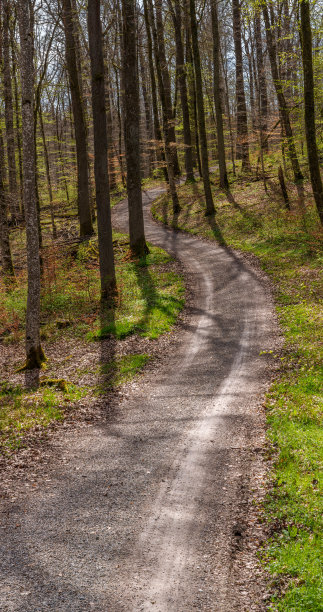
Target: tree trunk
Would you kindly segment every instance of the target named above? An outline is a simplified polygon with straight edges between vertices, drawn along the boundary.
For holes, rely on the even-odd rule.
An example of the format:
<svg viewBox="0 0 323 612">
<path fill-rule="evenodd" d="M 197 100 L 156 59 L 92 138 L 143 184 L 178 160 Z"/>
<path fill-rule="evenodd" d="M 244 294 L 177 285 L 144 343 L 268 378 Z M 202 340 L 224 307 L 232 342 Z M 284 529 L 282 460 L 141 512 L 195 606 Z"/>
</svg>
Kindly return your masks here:
<svg viewBox="0 0 323 612">
<path fill-rule="evenodd" d="M 16 48 L 14 34 L 14 27 L 11 27 L 10 35 L 11 43 L 12 65 L 12 71 L 14 83 L 15 119 L 16 139 L 17 143 L 19 171 L 20 189 L 21 215 L 24 219 L 23 198 L 23 182 L 22 159 L 22 154 L 21 131 L 20 121 L 19 104 L 19 96 L 17 74 Z"/>
<path fill-rule="evenodd" d="M 205 196 L 206 204 L 206 215 L 213 215 L 215 211 L 210 182 L 209 172 L 208 151 L 205 120 L 203 94 L 203 90 L 201 69 L 200 56 L 198 42 L 198 34 L 196 17 L 195 4 L 195 0 L 190 0 L 190 17 L 191 25 L 192 47 L 195 71 L 196 85 L 196 93 L 197 109 L 199 133 L 200 140 L 202 172 Z"/>
<path fill-rule="evenodd" d="M 183 121 L 183 130 L 185 150 L 185 158 L 186 180 L 189 181 L 194 181 L 194 175 L 192 151 L 192 142 L 191 135 L 189 111 L 186 80 L 186 75 L 182 34 L 182 25 L 181 8 L 179 0 L 174 0 L 174 9 L 172 4 L 172 0 L 168 0 L 174 25 L 176 49 L 176 65 L 180 91 Z"/>
<path fill-rule="evenodd" d="M 118 157 L 123 187 L 127 186 L 126 185 L 123 160 L 122 139 L 122 126 L 121 111 L 120 96 L 119 83 L 118 70 L 115 66 L 116 89 L 117 97 L 117 105 L 118 127 Z"/>
<path fill-rule="evenodd" d="M 12 216 L 12 220 L 16 222 L 20 218 L 17 178 L 15 152 L 15 139 L 14 134 L 13 111 L 12 83 L 11 74 L 10 49 L 9 37 L 10 27 L 10 6 L 8 0 L 3 0 L 4 15 L 3 24 L 3 76 L 4 88 L 5 110 L 6 137 L 7 141 L 7 153 L 9 172 L 9 208 Z"/>
<path fill-rule="evenodd" d="M 108 169 L 109 185 L 111 192 L 117 188 L 117 174 L 116 169 L 114 148 L 113 137 L 113 117 L 112 113 L 111 92 L 110 76 L 109 71 L 105 68 L 105 80 L 106 84 L 105 88 L 106 104 L 107 140 L 108 144 Z"/>
<path fill-rule="evenodd" d="M 24 179 L 23 192 L 26 221 L 28 285 L 26 321 L 26 369 L 40 367 L 45 358 L 40 341 L 40 272 L 39 239 L 37 219 L 35 183 L 35 153 L 34 124 L 34 77 L 33 54 L 33 41 L 31 5 L 23 0 L 19 0 L 18 8 L 19 12 L 19 24 L 21 51 L 22 114 L 23 154 L 23 175 Z"/>
<path fill-rule="evenodd" d="M 140 116 L 137 56 L 137 43 L 135 9 L 135 0 L 122 0 L 123 26 L 123 34 L 122 38 L 123 50 L 122 54 L 124 97 L 124 132 L 127 169 L 127 188 L 129 215 L 130 248 L 134 256 L 143 256 L 147 251 L 145 239 L 142 201 L 140 159 L 140 146 L 139 123 Z"/>
<path fill-rule="evenodd" d="M 302 49 L 304 80 L 305 121 L 308 159 L 309 163 L 311 181 L 314 198 L 322 226 L 323 224 L 323 187 L 319 164 L 316 140 L 315 117 L 314 90 L 313 68 L 312 57 L 312 36 L 310 22 L 310 8 L 308 0 L 302 0 L 300 4 L 301 27 Z"/>
<path fill-rule="evenodd" d="M 244 86 L 242 51 L 241 38 L 241 25 L 240 4 L 240 0 L 232 0 L 233 14 L 233 31 L 236 66 L 236 94 L 237 116 L 237 158 L 242 159 L 242 172 L 250 172 L 251 170 L 249 155 L 248 130 L 247 113 Z"/>
<path fill-rule="evenodd" d="M 2 267 L 2 273 L 5 281 L 14 279 L 14 271 L 11 253 L 9 231 L 7 215 L 7 206 L 3 175 L 3 161 L 0 157 L 0 248 Z M 0 138 L 2 138 L 2 133 L 1 131 Z"/>
<path fill-rule="evenodd" d="M 150 103 L 146 83 L 146 68 L 143 53 L 142 47 L 139 43 L 140 72 L 141 74 L 141 86 L 144 103 L 145 119 L 146 136 L 145 153 L 145 160 L 144 167 L 148 177 L 151 173 L 152 161 L 152 121 L 150 109 Z"/>
<path fill-rule="evenodd" d="M 265 23 L 268 52 L 270 61 L 272 75 L 276 92 L 280 112 L 283 126 L 288 144 L 289 155 L 294 175 L 294 179 L 296 183 L 302 181 L 304 177 L 301 171 L 297 155 L 292 129 L 290 121 L 288 105 L 287 105 L 283 91 L 283 86 L 279 76 L 277 61 L 276 47 L 269 18 L 268 8 L 265 2 L 263 4 L 263 14 Z"/>
<path fill-rule="evenodd" d="M 255 14 L 255 31 L 256 51 L 256 55 L 258 79 L 259 116 L 259 130 L 261 133 L 261 146 L 264 152 L 268 152 L 268 144 L 267 131 L 268 127 L 267 123 L 268 119 L 268 107 L 267 88 L 264 63 L 263 54 L 263 45 L 261 31 L 261 22 L 259 9 L 256 9 Z"/>
<path fill-rule="evenodd" d="M 151 32 L 150 23 L 147 4 L 147 0 L 143 0 L 144 10 L 144 16 L 147 36 L 148 56 L 150 78 L 152 99 L 154 126 L 154 136 L 156 143 L 156 152 L 157 160 L 163 164 L 163 170 L 166 182 L 168 180 L 168 176 L 165 157 L 165 154 L 162 142 L 162 134 L 159 119 L 157 96 L 156 83 L 153 60 L 153 54 Z"/>
<path fill-rule="evenodd" d="M 56 239 L 57 237 L 57 231 L 55 223 L 54 213 L 53 206 L 53 197 L 50 171 L 48 150 L 46 140 L 41 104 L 39 106 L 38 112 L 39 116 L 40 124 L 42 140 L 44 153 L 45 164 L 47 183 L 48 190 L 50 211 L 51 217 L 52 230 L 53 238 Z"/>
<path fill-rule="evenodd" d="M 177 193 L 175 180 L 174 159 L 171 148 L 172 143 L 171 136 L 171 130 L 170 123 L 168 119 L 168 115 L 165 91 L 160 62 L 160 55 L 158 51 L 158 36 L 152 6 L 150 3 L 149 7 L 150 11 L 149 17 L 153 35 L 155 55 L 156 70 L 157 74 L 163 117 L 163 126 L 165 145 L 165 154 L 167 169 L 167 173 L 170 193 L 172 198 L 173 208 L 174 215 L 178 213 L 180 209 Z"/>
<path fill-rule="evenodd" d="M 181 175 L 178 159 L 176 144 L 175 127 L 173 115 L 173 111 L 171 97 L 171 91 L 170 80 L 165 50 L 163 18 L 162 13 L 162 0 L 155 0 L 156 12 L 156 20 L 157 42 L 155 49 L 155 54 L 157 54 L 160 67 L 162 82 L 163 82 L 165 106 L 168 124 L 167 128 L 169 139 L 170 152 L 175 176 L 179 176 Z"/>
<path fill-rule="evenodd" d="M 220 180 L 220 188 L 228 188 L 229 184 L 227 174 L 225 154 L 224 134 L 223 129 L 222 100 L 220 78 L 220 43 L 217 6 L 217 0 L 212 0 L 211 7 L 212 26 L 213 44 L 213 62 L 214 68 L 213 77 L 214 99 L 216 117 L 217 133 L 217 145 Z"/>
<path fill-rule="evenodd" d="M 88 163 L 87 133 L 84 108 L 80 87 L 77 59 L 73 17 L 71 0 L 62 0 L 63 12 L 63 18 L 66 46 L 66 59 L 70 85 L 71 93 L 75 132 L 77 159 L 78 183 L 78 207 L 80 226 L 80 236 L 84 238 L 93 234 L 90 205 L 90 193 Z"/>
<path fill-rule="evenodd" d="M 100 16 L 100 0 L 88 0 L 88 30 L 91 66 L 92 99 L 94 142 L 94 162 L 98 232 L 99 255 L 101 288 L 101 299 L 106 300 L 112 300 L 116 287 L 112 234 L 108 169 L 108 150 L 107 125 L 105 99 L 104 67 L 101 23 Z"/>
</svg>

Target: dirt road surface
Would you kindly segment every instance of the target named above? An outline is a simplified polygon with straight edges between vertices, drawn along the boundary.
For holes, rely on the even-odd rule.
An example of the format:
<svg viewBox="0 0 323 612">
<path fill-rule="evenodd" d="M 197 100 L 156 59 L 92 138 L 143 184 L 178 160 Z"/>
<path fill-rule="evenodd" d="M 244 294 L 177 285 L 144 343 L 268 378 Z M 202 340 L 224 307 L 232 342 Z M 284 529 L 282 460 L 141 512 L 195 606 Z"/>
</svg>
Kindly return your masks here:
<svg viewBox="0 0 323 612">
<path fill-rule="evenodd" d="M 262 277 L 239 256 L 228 249 L 166 228 L 152 221 L 148 204 L 161 192 L 157 189 L 145 194 L 144 201 L 147 240 L 174 254 L 187 268 L 193 287 L 193 297 L 186 323 L 167 356 L 158 367 L 148 371 L 122 400 L 108 422 L 68 431 L 56 440 L 57 459 L 35 478 L 35 487 L 19 482 L 15 495 L 2 510 L 0 553 L 0 609 L 4 612 L 66 611 L 127 612 L 147 611 L 168 612 L 208 611 L 223 612 L 264 609 L 261 575 L 255 567 L 256 544 L 248 553 L 248 513 L 252 512 L 252 489 L 257 489 L 262 477 L 260 453 L 263 442 L 263 416 L 259 407 L 268 377 L 266 362 L 259 352 L 271 348 L 274 325 L 271 300 Z M 127 205 L 124 201 L 113 210 L 114 226 L 127 231 Z"/>
</svg>

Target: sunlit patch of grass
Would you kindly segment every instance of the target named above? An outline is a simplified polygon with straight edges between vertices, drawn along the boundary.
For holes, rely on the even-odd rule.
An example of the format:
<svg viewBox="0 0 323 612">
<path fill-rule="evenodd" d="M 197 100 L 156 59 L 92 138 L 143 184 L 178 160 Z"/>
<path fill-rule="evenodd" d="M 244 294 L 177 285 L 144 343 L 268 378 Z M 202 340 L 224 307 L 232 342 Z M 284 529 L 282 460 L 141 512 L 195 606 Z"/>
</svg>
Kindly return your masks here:
<svg viewBox="0 0 323 612">
<path fill-rule="evenodd" d="M 127 236 L 115 233 L 114 238 L 118 295 L 113 309 L 107 309 L 103 316 L 100 304 L 100 289 L 97 240 L 93 239 L 77 246 L 74 254 L 57 249 L 48 253 L 44 260 L 44 270 L 41 299 L 41 337 L 48 342 L 55 342 L 61 337 L 63 328 L 65 337 L 85 337 L 89 340 L 97 340 L 112 334 L 120 340 L 134 333 L 151 338 L 156 338 L 171 328 L 184 304 L 184 287 L 182 278 L 171 269 L 172 257 L 157 247 L 150 246 L 150 253 L 143 259 L 132 261 L 129 257 L 129 245 Z M 0 338 L 5 342 L 23 341 L 26 311 L 26 278 L 24 274 L 13 288 L 0 291 Z"/>
<path fill-rule="evenodd" d="M 11 449 L 19 448 L 23 442 L 26 432 L 39 427 L 46 428 L 51 422 L 63 420 L 65 414 L 68 409 L 86 395 L 89 390 L 65 381 L 64 387 L 60 384 L 55 385 L 53 380 L 49 386 L 43 384 L 37 389 L 31 390 L 18 385 L 11 385 L 7 383 L 0 383 L 0 446 L 5 451 Z"/>
<path fill-rule="evenodd" d="M 159 248 L 150 246 L 150 254 L 140 260 L 124 262 L 118 270 L 117 282 L 119 289 L 119 297 L 115 309 L 107 309 L 100 313 L 100 317 L 95 322 L 93 328 L 87 335 L 88 340 L 99 340 L 113 335 L 119 339 L 135 334 L 153 339 L 170 330 L 184 304 L 184 289 L 182 278 L 167 266 L 173 259 Z"/>
<path fill-rule="evenodd" d="M 95 393 L 99 394 L 103 394 L 108 390 L 130 381 L 135 375 L 139 373 L 149 360 L 150 356 L 147 354 L 127 354 L 129 355 L 120 356 L 111 361 L 100 366 L 100 381 L 95 390 Z"/>
<path fill-rule="evenodd" d="M 296 197 L 291 212 L 286 211 L 273 184 L 266 193 L 261 182 L 247 183 L 237 180 L 231 186 L 231 193 L 226 193 L 214 188 L 214 197 L 217 213 L 213 220 L 206 219 L 202 183 L 180 187 L 179 192 L 181 211 L 177 218 L 173 218 L 171 201 L 167 195 L 161 196 L 153 206 L 153 215 L 162 222 L 232 247 L 257 255 L 262 266 L 274 283 L 277 310 L 286 340 L 284 351 L 274 358 L 281 360 L 281 373 L 272 386 L 267 401 L 268 436 L 274 457 L 274 465 L 272 477 L 273 487 L 267 497 L 264 510 L 272 535 L 263 552 L 264 562 L 271 574 L 276 592 L 271 604 L 271 610 L 315 612 L 322 609 L 323 596 L 321 563 L 322 553 L 321 541 L 323 508 L 320 475 L 322 467 L 322 393 L 323 379 L 321 363 L 322 315 L 321 303 L 322 285 L 322 234 L 309 192 L 305 190 L 306 213 L 303 217 L 298 213 Z"/>
</svg>

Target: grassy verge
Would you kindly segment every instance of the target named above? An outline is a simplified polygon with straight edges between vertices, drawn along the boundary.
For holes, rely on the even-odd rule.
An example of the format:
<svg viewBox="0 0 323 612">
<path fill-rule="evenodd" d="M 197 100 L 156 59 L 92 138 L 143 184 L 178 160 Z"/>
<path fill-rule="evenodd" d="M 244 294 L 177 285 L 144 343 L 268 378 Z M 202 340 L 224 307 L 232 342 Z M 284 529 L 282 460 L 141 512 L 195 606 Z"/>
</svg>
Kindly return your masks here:
<svg viewBox="0 0 323 612">
<path fill-rule="evenodd" d="M 181 229 L 257 255 L 263 268 L 274 283 L 277 309 L 286 340 L 282 353 L 271 357 L 281 361 L 280 373 L 267 398 L 268 435 L 274 459 L 271 487 L 266 498 L 264 511 L 271 530 L 271 535 L 264 550 L 263 559 L 271 574 L 276 593 L 270 604 L 270 610 L 316 612 L 323 609 L 320 535 L 322 531 L 322 502 L 319 471 L 322 461 L 322 432 L 321 423 L 322 395 L 322 375 L 320 345 L 322 334 L 322 324 L 320 300 L 322 255 L 322 237 L 310 194 L 305 190 L 305 214 L 300 216 L 297 211 L 296 193 L 292 194 L 293 212 L 285 210 L 275 183 L 269 182 L 267 194 L 261 182 L 235 182 L 228 194 L 213 187 L 217 213 L 214 219 L 205 217 L 204 197 L 201 182 L 179 188 L 181 211 L 174 219 L 171 203 L 167 195 L 162 195 L 154 205 L 153 214 L 159 220 Z"/>
<path fill-rule="evenodd" d="M 142 259 L 134 261 L 129 258 L 128 236 L 115 233 L 114 240 L 118 293 L 114 307 L 101 310 L 97 239 L 81 244 L 72 241 L 51 243 L 44 249 L 44 271 L 41 301 L 41 336 L 45 351 L 52 355 L 38 381 L 30 388 L 26 388 L 24 375 L 16 372 L 24 357 L 12 364 L 11 370 L 0 367 L 0 444 L 6 454 L 24 444 L 25 434 L 36 428 L 46 429 L 51 422 L 63 420 L 72 409 L 77 410 L 78 402 L 83 402 L 85 398 L 101 396 L 133 378 L 149 360 L 149 343 L 170 330 L 184 304 L 184 283 L 171 257 L 161 249 L 150 245 L 150 254 Z M 16 259 L 17 282 L 10 290 L 0 283 L 0 342 L 5 364 L 6 354 L 10 355 L 23 345 L 26 308 L 26 275 L 23 263 Z M 144 353 L 132 354 L 138 349 L 133 344 L 124 349 L 124 340 L 131 336 L 147 339 Z M 96 362 L 86 364 L 84 372 L 77 361 L 88 353 L 95 354 Z M 23 232 L 15 231 L 13 243 L 14 249 L 20 253 L 20 244 L 24 239 Z M 66 374 L 60 360 L 60 352 L 68 345 L 70 353 L 66 358 Z M 108 355 L 103 357 L 103 346 Z M 74 356 L 74 344 L 77 348 Z"/>
</svg>

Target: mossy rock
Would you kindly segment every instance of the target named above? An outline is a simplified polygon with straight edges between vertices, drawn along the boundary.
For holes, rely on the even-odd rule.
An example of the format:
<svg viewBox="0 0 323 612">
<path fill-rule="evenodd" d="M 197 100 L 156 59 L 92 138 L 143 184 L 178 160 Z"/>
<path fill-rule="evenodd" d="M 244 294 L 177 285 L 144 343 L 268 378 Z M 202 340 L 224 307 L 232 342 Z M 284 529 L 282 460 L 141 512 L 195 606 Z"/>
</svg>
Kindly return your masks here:
<svg viewBox="0 0 323 612">
<path fill-rule="evenodd" d="M 65 392 L 67 392 L 67 382 L 63 379 L 55 379 L 45 378 L 40 380 L 40 386 L 43 387 L 47 386 L 50 387 L 54 387 L 59 390 Z"/>
</svg>

